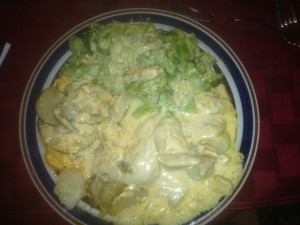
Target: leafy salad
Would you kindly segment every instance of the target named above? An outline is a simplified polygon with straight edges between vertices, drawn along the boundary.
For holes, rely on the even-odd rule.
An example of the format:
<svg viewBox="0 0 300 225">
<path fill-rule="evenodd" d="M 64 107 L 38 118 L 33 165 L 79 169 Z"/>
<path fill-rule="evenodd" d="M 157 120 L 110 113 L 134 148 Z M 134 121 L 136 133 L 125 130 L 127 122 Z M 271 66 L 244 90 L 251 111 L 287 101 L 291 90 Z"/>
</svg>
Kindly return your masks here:
<svg viewBox="0 0 300 225">
<path fill-rule="evenodd" d="M 61 74 L 69 79 L 87 79 L 96 84 L 101 85 L 114 94 L 120 94 L 127 93 L 140 99 L 144 103 L 133 113 L 138 117 L 148 112 L 159 111 L 166 108 L 172 111 L 180 110 L 181 111 L 192 112 L 196 111 L 195 101 L 194 97 L 198 92 L 208 91 L 222 82 L 222 74 L 215 59 L 210 55 L 199 48 L 197 39 L 194 34 L 188 34 L 179 29 L 173 29 L 169 31 L 156 28 L 153 23 L 126 23 L 114 22 L 107 25 L 101 25 L 97 23 L 91 24 L 87 32 L 81 37 L 74 36 L 70 38 L 69 45 L 73 55 L 64 66 L 62 69 Z M 151 68 L 146 71 L 142 71 L 146 68 Z"/>
</svg>

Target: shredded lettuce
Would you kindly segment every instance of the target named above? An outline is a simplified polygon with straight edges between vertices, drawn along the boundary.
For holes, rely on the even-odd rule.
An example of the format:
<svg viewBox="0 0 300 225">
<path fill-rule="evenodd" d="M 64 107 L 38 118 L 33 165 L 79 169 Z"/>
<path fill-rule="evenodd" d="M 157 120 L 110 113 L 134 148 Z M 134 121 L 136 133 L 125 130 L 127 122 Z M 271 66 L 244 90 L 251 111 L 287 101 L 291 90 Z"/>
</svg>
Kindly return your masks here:
<svg viewBox="0 0 300 225">
<path fill-rule="evenodd" d="M 74 36 L 69 39 L 69 45 L 72 55 L 61 69 L 61 75 L 73 80 L 86 79 L 100 85 L 108 90 L 114 95 L 128 94 L 141 99 L 144 104 L 134 112 L 134 115 L 141 116 L 147 113 L 161 111 L 159 110 L 197 112 L 194 96 L 198 93 L 204 91 L 209 91 L 222 82 L 222 74 L 218 68 L 216 60 L 210 55 L 199 47 L 199 43 L 195 35 L 187 33 L 179 29 L 173 29 L 169 31 L 157 28 L 153 23 L 149 21 L 144 23 L 123 23 L 115 21 L 111 23 L 103 25 L 96 23 L 91 24 L 85 33 L 81 36 Z M 145 71 L 150 68 L 157 68 L 151 73 L 147 74 Z"/>
</svg>

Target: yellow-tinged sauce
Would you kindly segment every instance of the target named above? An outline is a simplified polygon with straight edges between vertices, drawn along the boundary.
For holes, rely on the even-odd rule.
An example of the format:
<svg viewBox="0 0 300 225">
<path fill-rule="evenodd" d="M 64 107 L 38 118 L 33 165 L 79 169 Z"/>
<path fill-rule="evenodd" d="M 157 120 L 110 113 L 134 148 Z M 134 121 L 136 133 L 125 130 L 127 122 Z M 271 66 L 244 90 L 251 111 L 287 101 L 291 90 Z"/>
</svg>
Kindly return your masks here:
<svg viewBox="0 0 300 225">
<path fill-rule="evenodd" d="M 74 130 L 66 130 L 62 127 L 49 125 L 40 121 L 40 134 L 46 146 L 45 158 L 51 168 L 59 173 L 64 170 L 76 168 L 84 175 L 85 183 L 81 197 L 86 196 L 96 208 L 103 209 L 103 205 L 96 198 L 102 199 L 100 191 L 103 183 L 111 183 L 122 184 L 125 188 L 111 197 L 112 201 L 104 204 L 108 208 L 104 213 L 100 211 L 99 215 L 118 224 L 132 224 L 157 223 L 166 225 L 180 224 L 213 207 L 217 204 L 220 198 L 231 194 L 239 179 L 242 172 L 242 156 L 234 147 L 235 141 L 237 120 L 235 111 L 223 84 L 219 85 L 210 92 L 206 92 L 199 95 L 198 113 L 185 113 L 179 112 L 173 116 L 165 112 L 147 114 L 138 119 L 131 115 L 138 104 L 124 96 L 114 98 L 100 88 L 88 82 L 67 84 L 63 89 L 70 88 L 76 92 L 73 98 L 65 97 L 57 108 L 57 115 L 64 115 L 58 118 Z M 89 117 L 83 115 L 103 105 L 113 107 L 114 111 L 109 113 L 109 109 Z M 99 93 L 106 94 L 107 99 L 95 98 Z M 74 147 L 71 154 L 66 154 L 71 143 Z M 60 80 L 56 80 L 56 85 L 61 88 Z M 59 197 L 63 198 L 60 192 L 56 191 Z M 65 117 L 70 118 L 64 122 Z"/>
<path fill-rule="evenodd" d="M 113 222 L 118 225 L 142 225 L 146 224 L 179 225 L 214 207 L 222 197 L 231 195 L 241 176 L 243 156 L 235 147 L 237 124 L 237 115 L 231 99 L 223 83 L 207 90 L 195 91 L 190 85 L 202 85 L 200 80 L 193 75 L 195 69 L 188 70 L 191 80 L 179 76 L 171 79 L 167 77 L 162 66 L 147 66 L 140 68 L 135 64 L 130 64 L 142 55 L 142 59 L 150 53 L 168 45 L 161 40 L 149 35 L 147 41 L 136 47 L 126 37 L 111 47 L 111 57 L 108 61 L 106 71 L 109 75 L 103 84 L 96 83 L 90 75 L 83 74 L 81 79 L 73 79 L 63 76 L 56 79 L 51 87 L 41 94 L 36 106 L 39 119 L 38 126 L 40 136 L 45 148 L 45 157 L 47 164 L 57 173 L 57 183 L 54 191 L 62 203 L 71 209 L 84 201 L 92 208 L 97 210 L 97 216 Z M 215 77 L 208 67 L 211 57 L 195 50 L 196 55 L 203 58 L 203 62 L 208 63 L 204 76 Z M 89 66 L 97 65 L 92 57 L 82 56 L 80 63 L 87 61 Z M 155 96 L 159 93 L 159 111 L 151 93 Z M 140 113 L 138 110 L 147 108 L 147 113 Z M 190 41 L 193 36 L 187 36 L 186 41 Z M 177 51 L 185 51 L 180 45 Z M 160 90 L 162 85 L 169 90 Z M 108 85 L 112 90 L 107 89 L 104 84 Z M 140 84 L 144 89 L 138 90 Z"/>
</svg>

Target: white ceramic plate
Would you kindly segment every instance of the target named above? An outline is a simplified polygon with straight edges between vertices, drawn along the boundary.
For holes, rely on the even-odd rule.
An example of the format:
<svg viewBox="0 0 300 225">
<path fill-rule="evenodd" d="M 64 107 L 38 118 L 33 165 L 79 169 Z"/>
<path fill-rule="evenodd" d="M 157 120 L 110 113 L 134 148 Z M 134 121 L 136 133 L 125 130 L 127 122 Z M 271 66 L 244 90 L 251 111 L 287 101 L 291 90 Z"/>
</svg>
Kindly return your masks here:
<svg viewBox="0 0 300 225">
<path fill-rule="evenodd" d="M 174 28 L 178 28 L 187 32 L 193 32 L 197 37 L 201 46 L 204 50 L 209 52 L 216 58 L 221 69 L 224 74 L 232 93 L 237 111 L 239 127 L 238 125 L 237 148 L 244 154 L 244 169 L 242 178 L 231 196 L 221 199 L 217 206 L 211 210 L 200 215 L 195 218 L 186 224 L 206 224 L 214 218 L 227 207 L 238 193 L 244 184 L 249 174 L 253 164 L 257 150 L 259 135 L 259 114 L 257 101 L 253 87 L 249 77 L 244 67 L 236 55 L 224 41 L 214 33 L 202 25 L 188 18 L 178 14 L 159 10 L 149 9 L 126 9 L 103 14 L 86 21 L 80 24 L 68 32 L 55 43 L 46 53 L 40 61 L 33 72 L 27 85 L 24 95 L 21 107 L 19 124 L 19 128 L 20 143 L 24 160 L 30 175 L 38 190 L 52 208 L 68 221 L 73 224 L 89 224 L 97 225 L 110 223 L 104 221 L 77 207 L 72 210 L 67 210 L 59 201 L 53 190 L 55 185 L 53 174 L 44 161 L 43 156 L 44 149 L 40 143 L 36 124 L 37 120 L 34 105 L 42 90 L 49 86 L 62 65 L 71 54 L 68 49 L 68 38 L 74 34 L 79 35 L 83 33 L 91 22 L 98 22 L 105 24 L 115 20 L 123 22 L 144 22 L 150 19 L 157 26 L 165 29 Z"/>
</svg>

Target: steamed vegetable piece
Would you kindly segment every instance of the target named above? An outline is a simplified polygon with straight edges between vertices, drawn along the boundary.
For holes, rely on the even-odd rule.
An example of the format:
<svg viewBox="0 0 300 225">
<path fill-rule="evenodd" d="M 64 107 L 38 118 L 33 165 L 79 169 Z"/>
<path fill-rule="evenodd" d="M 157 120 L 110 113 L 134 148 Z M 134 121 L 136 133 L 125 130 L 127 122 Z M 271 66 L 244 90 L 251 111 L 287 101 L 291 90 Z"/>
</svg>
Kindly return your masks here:
<svg viewBox="0 0 300 225">
<path fill-rule="evenodd" d="M 124 191 L 127 185 L 122 183 L 116 182 L 113 182 L 109 183 L 102 183 L 98 191 L 99 193 L 99 197 L 98 195 L 100 206 L 100 210 L 104 212 L 105 213 L 112 213 L 113 207 L 113 205 L 115 201 Z"/>
<path fill-rule="evenodd" d="M 62 67 L 60 73 L 51 86 L 42 93 L 36 104 L 38 119 L 38 130 L 45 149 L 45 160 L 57 175 L 57 182 L 54 190 L 62 204 L 71 209 L 78 205 L 94 214 L 97 208 L 97 216 L 117 225 L 143 225 L 147 224 L 176 225 L 182 224 L 215 206 L 222 197 L 230 195 L 238 182 L 242 171 L 242 154 L 235 149 L 235 140 L 237 125 L 236 112 L 231 99 L 222 81 L 222 73 L 214 58 L 200 48 L 195 35 L 186 33 L 178 29 L 168 30 L 158 29 L 151 22 L 141 23 L 126 23 L 114 22 L 104 25 L 93 23 L 82 36 L 70 37 L 69 44 L 72 55 Z M 94 208 L 91 212 L 89 207 Z"/>
<path fill-rule="evenodd" d="M 82 173 L 79 169 L 67 169 L 62 171 L 59 175 L 57 179 L 57 182 L 54 190 L 61 202 L 65 205 L 70 209 L 72 209 L 78 202 L 81 198 L 84 191 L 84 187 L 85 183 L 84 177 Z"/>
<path fill-rule="evenodd" d="M 68 154 L 75 154 L 81 151 L 86 149 L 94 143 L 96 139 L 95 135 L 86 136 L 78 134 L 79 133 L 73 132 L 69 132 L 71 131 L 69 129 L 55 126 L 49 126 L 44 123 L 40 123 L 39 128 L 41 137 L 43 138 L 45 145 L 47 145 L 56 151 Z"/>
<path fill-rule="evenodd" d="M 55 107 L 58 105 L 61 100 L 63 96 L 56 88 L 52 87 L 51 87 L 42 92 L 35 105 L 36 111 L 40 119 L 49 124 L 54 125 L 58 125 L 58 121 L 54 114 Z"/>
</svg>

